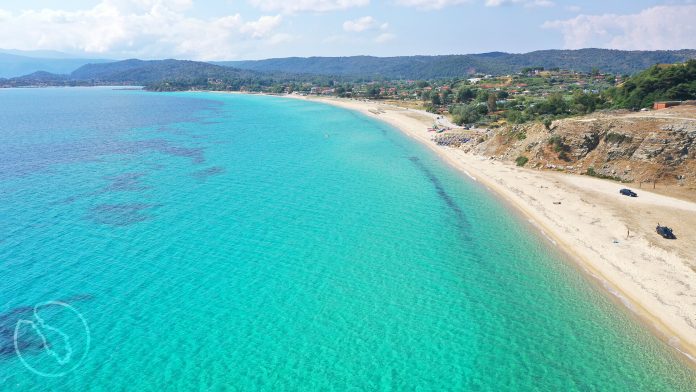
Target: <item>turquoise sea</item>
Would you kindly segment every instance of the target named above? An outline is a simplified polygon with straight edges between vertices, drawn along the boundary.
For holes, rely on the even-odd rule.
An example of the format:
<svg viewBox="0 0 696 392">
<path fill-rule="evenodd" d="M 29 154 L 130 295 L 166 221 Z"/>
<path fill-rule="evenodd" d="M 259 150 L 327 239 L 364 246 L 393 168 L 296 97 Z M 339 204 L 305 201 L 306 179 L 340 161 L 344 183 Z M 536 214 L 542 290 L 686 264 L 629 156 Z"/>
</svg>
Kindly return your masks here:
<svg viewBox="0 0 696 392">
<path fill-rule="evenodd" d="M 199 93 L 162 94 L 104 88 L 0 89 L 0 391 L 695 391 L 696 374 L 681 356 L 635 321 L 633 316 L 567 260 L 507 206 L 393 128 L 349 111 L 317 103 L 270 97 Z"/>
</svg>

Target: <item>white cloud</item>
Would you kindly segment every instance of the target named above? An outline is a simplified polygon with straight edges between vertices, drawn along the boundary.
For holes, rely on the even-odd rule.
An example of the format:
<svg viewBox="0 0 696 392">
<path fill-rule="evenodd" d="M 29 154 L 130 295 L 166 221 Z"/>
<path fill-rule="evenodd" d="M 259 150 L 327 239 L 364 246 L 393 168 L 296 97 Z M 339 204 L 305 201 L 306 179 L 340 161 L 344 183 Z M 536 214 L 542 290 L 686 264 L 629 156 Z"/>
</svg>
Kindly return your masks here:
<svg viewBox="0 0 696 392">
<path fill-rule="evenodd" d="M 555 6 L 554 2 L 550 0 L 486 0 L 485 5 L 489 7 L 497 7 L 502 6 L 519 4 L 528 7 L 550 7 Z"/>
<path fill-rule="evenodd" d="M 466 3 L 470 3 L 470 0 L 396 0 L 396 3 L 403 6 L 414 7 L 421 9 L 430 10 L 438 10 L 449 6 L 465 4 Z"/>
<path fill-rule="evenodd" d="M 382 33 L 376 37 L 374 41 L 377 43 L 385 43 L 390 41 L 396 38 L 396 35 L 392 33 Z"/>
<path fill-rule="evenodd" d="M 375 43 L 381 44 L 392 40 L 396 38 L 396 35 L 388 31 L 389 27 L 389 23 L 381 23 L 371 16 L 365 16 L 357 19 L 345 21 L 343 24 L 343 30 L 352 33 L 374 32 L 375 31 L 380 32 L 371 40 Z M 349 40 L 350 41 L 354 41 L 356 40 L 340 36 L 333 36 L 328 38 L 333 42 Z M 363 40 L 368 37 L 362 36 Z"/>
<path fill-rule="evenodd" d="M 192 0 L 103 0 L 92 8 L 70 11 L 47 9 L 18 11 L 14 13 L 0 9 L 0 41 L 5 48 L 19 48 L 27 50 L 49 49 L 70 52 L 82 52 L 117 57 L 140 57 L 147 58 L 170 57 L 190 58 L 205 60 L 234 58 L 238 56 L 238 52 L 254 43 L 272 43 L 280 40 L 275 31 L 282 22 L 282 16 L 262 16 L 256 20 L 245 21 L 239 14 L 228 15 L 205 19 L 189 16 L 185 13 L 192 5 Z"/>
<path fill-rule="evenodd" d="M 446 7 L 471 3 L 473 0 L 396 0 L 396 4 L 427 10 L 438 10 Z M 550 0 L 485 0 L 484 4 L 489 7 L 494 7 L 518 4 L 527 7 L 550 7 L 556 4 Z"/>
<path fill-rule="evenodd" d="M 362 32 L 367 30 L 371 30 L 377 28 L 378 22 L 371 16 L 366 16 L 353 20 L 348 20 L 343 23 L 343 30 L 350 32 Z"/>
<path fill-rule="evenodd" d="M 684 5 L 680 6 L 657 6 L 646 9 L 636 14 L 618 15 L 614 14 L 594 15 L 580 15 L 572 19 L 549 21 L 543 24 L 544 28 L 560 30 L 564 38 L 565 47 L 573 49 L 587 47 L 594 47 L 633 50 L 679 49 L 696 47 L 696 5 Z"/>
<path fill-rule="evenodd" d="M 341 10 L 369 5 L 370 0 L 249 0 L 250 4 L 265 11 L 276 11 L 285 13 L 306 12 L 323 12 Z"/>
<path fill-rule="evenodd" d="M 279 14 L 275 16 L 261 16 L 258 20 L 250 22 L 246 22 L 240 29 L 241 32 L 250 34 L 254 38 L 262 38 L 266 37 L 275 29 L 280 25 L 282 18 Z"/>
</svg>

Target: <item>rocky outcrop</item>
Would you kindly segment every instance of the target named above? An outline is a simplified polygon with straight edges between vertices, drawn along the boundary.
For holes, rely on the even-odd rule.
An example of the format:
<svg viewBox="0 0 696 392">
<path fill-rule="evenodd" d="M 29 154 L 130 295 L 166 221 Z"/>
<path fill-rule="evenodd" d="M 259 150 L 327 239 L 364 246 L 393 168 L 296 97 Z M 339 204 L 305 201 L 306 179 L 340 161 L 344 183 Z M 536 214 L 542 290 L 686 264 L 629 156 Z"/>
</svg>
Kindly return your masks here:
<svg viewBox="0 0 696 392">
<path fill-rule="evenodd" d="M 648 182 L 656 181 L 666 184 L 678 184 L 696 189 L 696 108 L 688 110 L 683 109 L 675 114 L 666 111 L 643 113 L 608 113 L 577 118 L 554 121 L 548 129 L 541 124 L 531 124 L 507 126 L 491 130 L 476 138 L 472 137 L 462 148 L 498 159 L 512 161 L 521 156 L 528 158 L 527 167 L 561 170 L 577 173 L 608 177 L 627 182 Z"/>
</svg>

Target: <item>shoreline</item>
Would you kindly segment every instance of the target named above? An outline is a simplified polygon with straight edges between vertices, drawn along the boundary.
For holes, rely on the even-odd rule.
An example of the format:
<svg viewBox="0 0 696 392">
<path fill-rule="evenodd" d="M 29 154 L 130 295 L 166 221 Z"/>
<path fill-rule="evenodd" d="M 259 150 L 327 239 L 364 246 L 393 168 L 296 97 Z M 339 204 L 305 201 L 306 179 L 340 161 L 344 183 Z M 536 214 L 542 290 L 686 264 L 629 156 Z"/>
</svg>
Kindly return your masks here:
<svg viewBox="0 0 696 392">
<path fill-rule="evenodd" d="M 459 149 L 438 146 L 432 142 L 426 130 L 435 120 L 436 115 L 411 109 L 401 108 L 377 102 L 310 96 L 280 95 L 280 97 L 320 102 L 359 112 L 369 117 L 385 122 L 434 151 L 444 161 L 474 181 L 485 187 L 523 217 L 571 261 L 605 290 L 617 303 L 623 306 L 659 338 L 682 355 L 690 366 L 696 368 L 696 303 L 689 303 L 687 298 L 696 298 L 696 289 L 682 280 L 696 282 L 696 268 L 688 266 L 684 257 L 651 244 L 655 232 L 633 231 L 623 239 L 630 224 L 615 207 L 625 208 L 626 198 L 610 198 L 606 191 L 615 189 L 616 196 L 621 185 L 600 179 L 519 168 L 513 165 L 469 154 Z M 685 214 L 696 217 L 696 204 L 641 190 L 641 195 L 648 199 L 646 209 L 650 209 L 651 203 L 661 203 L 678 215 Z M 649 262 L 657 258 L 662 264 L 645 272 L 637 259 Z M 559 206 L 550 200 L 557 200 L 564 202 Z M 597 239 L 605 242 L 596 246 Z M 635 209 L 628 205 L 628 213 Z"/>
</svg>

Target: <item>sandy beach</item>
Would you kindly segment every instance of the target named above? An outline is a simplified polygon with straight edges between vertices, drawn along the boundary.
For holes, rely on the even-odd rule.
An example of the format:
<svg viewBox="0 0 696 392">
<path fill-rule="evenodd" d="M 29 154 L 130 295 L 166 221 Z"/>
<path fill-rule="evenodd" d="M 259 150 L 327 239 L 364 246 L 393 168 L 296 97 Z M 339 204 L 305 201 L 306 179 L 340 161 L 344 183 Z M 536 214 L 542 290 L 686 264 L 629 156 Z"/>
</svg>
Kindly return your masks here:
<svg viewBox="0 0 696 392">
<path fill-rule="evenodd" d="M 639 198 L 628 198 L 618 194 L 622 184 L 590 177 L 519 168 L 512 164 L 466 153 L 459 149 L 436 146 L 427 130 L 437 118 L 433 114 L 379 103 L 335 98 L 303 97 L 294 95 L 293 98 L 315 100 L 357 111 L 390 124 L 432 149 L 447 162 L 507 201 L 518 210 L 552 242 L 566 253 L 667 342 L 692 360 L 696 362 L 696 237 L 692 231 L 696 226 L 696 203 L 637 189 Z M 658 222 L 672 227 L 679 238 L 675 241 L 664 240 L 655 233 L 655 227 Z"/>
</svg>

